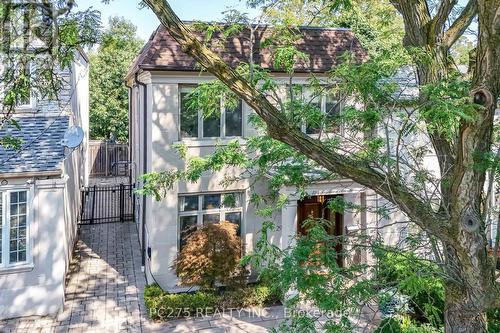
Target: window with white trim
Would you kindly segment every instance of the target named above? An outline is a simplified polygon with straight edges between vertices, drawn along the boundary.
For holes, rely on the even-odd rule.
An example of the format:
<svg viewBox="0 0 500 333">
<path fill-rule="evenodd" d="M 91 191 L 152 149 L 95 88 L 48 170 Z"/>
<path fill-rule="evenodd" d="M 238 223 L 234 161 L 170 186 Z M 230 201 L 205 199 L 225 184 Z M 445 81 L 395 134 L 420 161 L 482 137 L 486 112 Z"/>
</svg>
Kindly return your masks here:
<svg viewBox="0 0 500 333">
<path fill-rule="evenodd" d="M 180 234 L 179 236 L 180 248 L 185 244 L 185 240 L 190 233 L 197 229 L 197 227 L 209 223 L 218 223 L 221 221 L 227 221 L 238 225 L 237 233 L 239 237 L 241 233 L 242 213 L 242 198 L 243 196 L 241 192 L 228 192 L 224 193 L 212 193 L 192 195 L 185 195 L 179 196 L 179 226 Z"/>
<path fill-rule="evenodd" d="M 220 107 L 220 114 L 213 114 L 209 116 L 204 116 L 202 110 L 195 110 L 189 109 L 187 105 L 188 95 L 195 88 L 191 87 L 180 87 L 180 138 L 206 139 L 215 138 L 229 138 L 238 137 L 243 135 L 243 119 L 242 104 L 241 99 L 234 109 L 227 108 L 224 104 L 223 98 L 221 98 Z"/>
<path fill-rule="evenodd" d="M 27 96 L 19 96 L 16 100 L 16 108 L 32 108 L 34 103 L 33 102 L 33 96 L 31 88 L 31 85 Z M 32 67 L 33 65 L 34 64 L 30 63 L 25 66 L 25 72 L 23 76 L 23 79 L 29 81 L 31 77 L 32 73 Z"/>
<path fill-rule="evenodd" d="M 31 111 L 36 105 L 36 99 L 34 95 L 31 83 L 31 76 L 34 70 L 34 65 L 31 61 L 29 64 L 24 67 L 24 73 L 21 72 L 19 64 L 15 66 L 18 72 L 16 76 L 28 83 L 28 89 L 24 92 L 24 96 L 19 90 L 15 95 L 15 100 L 7 102 L 9 103 L 13 103 L 14 108 L 18 111 Z M 0 100 L 5 104 L 6 93 L 5 82 L 0 82 Z M 0 63 L 0 74 L 3 74 L 5 67 L 3 63 Z"/>
<path fill-rule="evenodd" d="M 338 129 L 338 125 L 334 122 L 341 112 L 342 104 L 338 95 L 327 91 L 326 87 L 324 93 L 316 91 L 306 86 L 300 85 L 292 85 L 292 92 L 290 91 L 290 87 L 285 87 L 286 96 L 286 100 L 290 101 L 290 96 L 293 92 L 293 96 L 295 100 L 300 99 L 303 103 L 320 110 L 324 117 L 321 122 L 317 124 L 304 122 L 301 126 L 301 130 L 307 134 L 318 134 L 321 132 L 334 132 Z"/>
<path fill-rule="evenodd" d="M 0 233 L 1 237 L 0 244 L 0 268 L 6 268 L 19 266 L 29 264 L 31 260 L 30 245 L 30 232 L 29 195 L 28 190 L 0 190 L 0 213 L 2 218 L 2 222 L 0 226 Z"/>
</svg>

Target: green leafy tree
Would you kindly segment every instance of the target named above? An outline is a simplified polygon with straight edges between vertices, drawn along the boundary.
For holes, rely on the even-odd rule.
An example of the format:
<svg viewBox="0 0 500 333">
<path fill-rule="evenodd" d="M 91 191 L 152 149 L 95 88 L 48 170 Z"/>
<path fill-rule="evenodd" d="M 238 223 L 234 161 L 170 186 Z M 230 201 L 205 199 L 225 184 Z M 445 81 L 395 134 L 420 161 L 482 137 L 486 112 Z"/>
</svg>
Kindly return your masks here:
<svg viewBox="0 0 500 333">
<path fill-rule="evenodd" d="M 144 42 L 136 36 L 136 27 L 130 22 L 120 17 L 114 17 L 109 19 L 109 27 L 103 34 L 97 52 L 90 54 L 90 128 L 91 138 L 106 140 L 112 138 L 125 143 L 128 139 L 128 92 L 123 81 L 129 67 L 141 48 Z"/>
<path fill-rule="evenodd" d="M 70 68 L 75 55 L 80 49 L 92 46 L 96 43 L 99 37 L 100 19 L 100 13 L 93 10 L 77 11 L 74 0 L 56 1 L 47 0 L 41 1 L 21 1 L 5 0 L 0 3 L 0 36 L 2 43 L 0 51 L 2 62 L 2 66 L 0 70 L 0 80 L 2 84 L 2 92 L 0 100 L 0 127 L 9 124 L 20 127 L 14 118 L 16 110 L 19 105 L 24 104 L 32 98 L 59 101 L 59 92 L 69 84 L 59 73 Z M 20 139 L 10 136 L 0 137 L 0 145 L 17 148 L 21 145 Z"/>
<path fill-rule="evenodd" d="M 235 95 L 244 100 L 255 112 L 252 122 L 260 131 L 260 136 L 249 138 L 246 145 L 233 144 L 221 147 L 214 154 L 204 157 L 189 157 L 186 169 L 148 177 L 161 180 L 162 184 L 172 184 L 172 177 L 187 181 L 195 179 L 205 170 L 220 170 L 224 164 L 244 168 L 254 176 L 273 174 L 269 181 L 274 207 L 264 207 L 258 211 L 272 229 L 273 209 L 278 209 L 288 200 L 279 195 L 278 189 L 285 184 L 297 186 L 299 192 L 306 189 L 306 185 L 322 179 L 348 178 L 374 191 L 404 213 L 423 233 L 427 251 L 432 251 L 444 289 L 444 327 L 446 332 L 487 332 L 487 311 L 500 305 L 500 287 L 494 275 L 498 238 L 492 256 L 488 255 L 487 218 L 491 212 L 489 189 L 498 168 L 498 156 L 491 152 L 495 144 L 494 114 L 500 92 L 500 0 L 470 0 L 462 8 L 457 1 L 390 0 L 404 22 L 403 46 L 406 58 L 386 53 L 362 63 L 350 60 L 347 54 L 344 62 L 332 70 L 330 78 L 320 82 L 312 78 L 307 86 L 317 94 L 333 92 L 356 99 L 360 103 L 346 106 L 343 113 L 334 117 L 321 113 L 313 103 L 301 99 L 294 86 L 287 86 L 290 98 L 277 100 L 278 81 L 250 61 L 233 69 L 193 34 L 192 28 L 181 22 L 165 0 L 145 0 L 176 41 L 206 70 L 227 86 L 210 99 Z M 266 267 L 270 262 L 278 263 L 278 274 L 268 273 L 287 290 L 297 290 L 298 294 L 288 301 L 291 306 L 306 301 L 323 310 L 333 309 L 343 313 L 321 325 L 328 332 L 351 332 L 349 313 L 356 311 L 362 301 L 370 300 L 376 287 L 368 285 L 375 282 L 357 278 L 351 267 L 344 268 L 334 265 L 338 254 L 325 242 L 353 242 L 354 246 L 376 246 L 367 233 L 348 239 L 328 239 L 320 221 L 313 221 L 309 234 L 288 249 L 280 250 L 265 242 L 257 246 L 255 264 Z M 473 65 L 468 76 L 461 75 L 453 65 L 450 49 L 469 26 L 477 16 L 479 31 Z M 283 42 L 278 38 L 267 42 L 274 52 L 275 66 L 293 77 L 295 64 L 305 56 L 293 48 L 294 40 L 287 35 Z M 408 64 L 416 69 L 418 96 L 410 100 L 399 100 L 399 86 L 391 82 L 398 70 Z M 293 332 L 314 332 L 318 323 L 299 314 L 291 322 Z M 317 1 L 327 5 L 326 13 L 334 18 L 351 6 L 351 1 Z M 424 157 L 434 152 L 440 169 L 437 173 L 426 168 Z M 264 5 L 266 9 L 286 6 L 287 1 L 251 1 L 255 5 Z M 318 137 L 311 137 L 302 131 L 304 123 L 320 130 Z M 409 290 L 415 292 L 422 279 L 404 278 Z M 194 94 L 194 102 L 213 88 L 206 84 L 199 87 L 202 93 Z M 275 28 L 288 33 L 298 29 L 285 23 Z M 379 209 L 375 207 L 352 207 L 335 204 L 342 209 Z M 262 207 L 266 200 L 255 195 L 253 203 Z M 439 317 L 431 304 L 423 312 Z M 158 193 L 154 183 L 148 183 L 152 193 Z M 331 130 L 337 124 L 342 124 L 344 131 Z M 205 102 L 202 98 L 198 105 L 203 111 Z M 360 267 L 359 271 L 369 272 L 369 267 Z M 426 267 L 415 260 L 416 267 Z M 423 294 L 414 293 L 416 299 Z"/>
</svg>

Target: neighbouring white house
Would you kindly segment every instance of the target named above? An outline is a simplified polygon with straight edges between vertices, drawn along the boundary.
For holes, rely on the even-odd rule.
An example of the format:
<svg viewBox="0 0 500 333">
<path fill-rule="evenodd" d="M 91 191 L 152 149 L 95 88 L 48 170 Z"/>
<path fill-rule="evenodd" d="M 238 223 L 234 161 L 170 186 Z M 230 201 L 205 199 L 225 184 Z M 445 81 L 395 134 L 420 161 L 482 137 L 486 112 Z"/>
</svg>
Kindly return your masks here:
<svg viewBox="0 0 500 333">
<path fill-rule="evenodd" d="M 186 145 L 188 156 L 203 156 L 214 151 L 216 145 L 255 136 L 255 129 L 247 122 L 252 110 L 244 103 L 234 110 L 227 110 L 221 104 L 221 117 L 216 120 L 202 117 L 201 111 L 194 115 L 187 109 L 184 97 L 197 84 L 214 79 L 212 75 L 200 71 L 192 58 L 184 53 L 179 45 L 169 34 L 161 25 L 153 34 L 135 61 L 126 79 L 130 100 L 130 145 L 134 180 L 141 186 L 141 175 L 148 172 L 184 168 L 185 163 L 178 155 L 175 145 L 181 143 Z M 137 214 L 143 253 L 143 262 L 149 283 L 158 282 L 163 289 L 170 291 L 182 291 L 172 265 L 178 254 L 182 241 L 181 232 L 190 226 L 226 220 L 239 224 L 244 250 L 248 252 L 252 250 L 258 238 L 264 219 L 256 215 L 256 208 L 249 202 L 253 191 L 267 191 L 265 182 L 252 183 L 248 178 L 227 186 L 221 184 L 221 180 L 228 175 L 238 175 L 240 170 L 225 168 L 219 172 L 203 175 L 197 183 L 180 182 L 167 192 L 164 200 L 156 201 L 150 197 L 138 197 Z M 324 208 L 326 201 L 336 196 L 343 196 L 345 200 L 372 207 L 384 201 L 372 191 L 348 179 L 314 183 L 307 190 L 311 197 L 300 200 L 295 188 L 281 188 L 281 192 L 289 196 L 288 204 L 273 218 L 278 228 L 271 236 L 272 243 L 286 249 L 295 234 L 302 232 L 301 224 L 308 216 L 321 217 L 335 221 L 336 227 L 329 231 L 333 234 L 341 235 L 368 227 L 375 229 L 386 220 L 374 212 L 335 214 Z M 298 49 L 309 56 L 309 61 L 295 70 L 293 84 L 304 84 L 313 73 L 316 77 L 327 77 L 326 73 L 340 61 L 340 57 L 348 50 L 360 59 L 367 56 L 351 30 L 328 28 L 305 28 L 301 30 L 303 39 L 297 45 Z M 224 49 L 219 52 L 225 61 L 232 66 L 248 60 L 250 51 L 249 38 L 238 35 L 228 39 Z M 257 42 L 252 49 L 255 63 L 270 70 L 277 79 L 289 80 L 286 74 L 273 69 L 269 49 L 260 49 Z M 360 251 L 350 251 L 350 255 L 341 264 L 368 261 L 367 254 Z M 399 229 L 385 228 L 383 237 L 389 241 L 393 238 L 399 238 Z M 263 40 L 268 32 L 266 26 L 255 30 L 255 41 Z M 236 197 L 235 204 L 230 207 L 223 207 L 224 197 L 229 195 Z M 322 108 L 335 103 L 330 96 L 323 96 L 319 102 Z M 335 112 L 343 112 L 340 106 Z"/>
<path fill-rule="evenodd" d="M 24 104 L 16 107 L 14 116 L 20 127 L 6 125 L 0 129 L 0 137 L 8 135 L 22 140 L 21 150 L 13 150 L 0 146 L 0 319 L 24 316 L 54 314 L 62 308 L 64 303 L 65 276 L 68 269 L 77 232 L 77 218 L 81 201 L 79 188 L 87 183 L 88 167 L 87 153 L 89 100 L 88 91 L 88 59 L 83 51 L 76 52 L 71 68 L 59 72 L 64 84 L 56 99 L 38 99 L 34 96 Z M 84 131 L 85 137 L 83 143 L 75 149 L 65 148 L 62 141 L 66 131 L 73 125 L 80 126 Z"/>
</svg>

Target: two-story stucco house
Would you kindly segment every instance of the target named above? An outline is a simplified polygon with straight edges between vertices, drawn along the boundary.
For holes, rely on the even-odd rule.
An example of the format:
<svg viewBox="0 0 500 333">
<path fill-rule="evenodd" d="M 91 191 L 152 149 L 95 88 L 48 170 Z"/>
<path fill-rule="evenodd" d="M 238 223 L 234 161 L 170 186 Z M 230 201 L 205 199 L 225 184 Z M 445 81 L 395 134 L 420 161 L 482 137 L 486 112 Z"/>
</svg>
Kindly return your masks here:
<svg viewBox="0 0 500 333">
<path fill-rule="evenodd" d="M 230 110 L 221 105 L 221 118 L 204 118 L 200 112 L 194 114 L 186 107 L 185 96 L 195 85 L 215 78 L 207 73 L 201 73 L 194 60 L 183 52 L 179 45 L 161 25 L 152 35 L 133 65 L 126 80 L 130 90 L 130 130 L 131 154 L 135 171 L 133 177 L 140 187 L 140 175 L 149 172 L 184 167 L 185 163 L 179 156 L 175 148 L 178 143 L 186 144 L 188 156 L 202 156 L 213 151 L 216 144 L 223 144 L 235 139 L 243 141 L 257 132 L 247 122 L 252 111 L 244 102 L 238 108 Z M 216 173 L 206 174 L 196 183 L 179 182 L 158 202 L 149 197 L 140 198 L 138 204 L 138 221 L 143 246 L 144 264 L 149 282 L 157 281 L 166 291 L 181 291 L 172 265 L 182 243 L 182 231 L 189 226 L 226 220 L 239 224 L 245 252 L 251 251 L 258 239 L 263 219 L 256 214 L 256 209 L 250 202 L 252 191 L 266 191 L 266 183 L 254 184 L 248 179 L 239 181 L 227 187 L 220 184 L 225 175 L 238 175 L 238 170 L 227 168 Z M 281 191 L 289 196 L 288 204 L 274 218 L 277 227 L 271 238 L 275 245 L 286 248 L 294 235 L 301 232 L 301 222 L 309 216 L 321 217 L 336 221 L 336 227 L 330 232 L 340 235 L 370 226 L 376 226 L 381 217 L 372 212 L 334 214 L 324 209 L 325 202 L 332 197 L 338 196 L 361 205 L 373 205 L 379 198 L 372 192 L 348 179 L 312 184 L 307 190 L 311 196 L 303 200 L 299 199 L 295 188 L 283 187 Z M 303 39 L 297 45 L 298 49 L 310 56 L 308 62 L 296 68 L 293 80 L 293 84 L 305 84 L 312 73 L 320 78 L 340 62 L 340 57 L 348 50 L 360 59 L 366 56 L 359 42 L 349 29 L 305 28 L 301 30 Z M 219 52 L 227 63 L 233 65 L 248 61 L 252 49 L 254 62 L 261 67 L 266 68 L 278 79 L 288 80 L 287 74 L 273 69 L 270 50 L 260 49 L 257 43 L 250 48 L 249 39 L 242 36 L 236 36 L 228 39 L 224 49 Z M 359 262 L 367 259 L 365 254 L 353 250 L 346 262 Z M 266 26 L 255 30 L 255 41 L 263 40 L 268 32 Z M 234 195 L 236 204 L 230 207 L 223 207 L 224 196 Z M 323 96 L 319 103 L 324 110 L 330 102 L 329 96 Z M 342 112 L 341 107 L 335 112 Z"/>
<path fill-rule="evenodd" d="M 77 232 L 76 224 L 80 203 L 80 188 L 87 182 L 88 166 L 87 153 L 88 125 L 88 59 L 82 51 L 76 53 L 71 67 L 58 73 L 65 82 L 56 99 L 38 99 L 33 96 L 29 101 L 17 106 L 14 115 L 19 127 L 6 125 L 0 129 L 0 137 L 9 136 L 22 140 L 20 150 L 9 149 L 0 145 L 0 319 L 24 316 L 54 314 L 62 308 L 64 303 L 65 276 L 68 269 Z M 80 126 L 84 131 L 85 137 L 83 143 L 75 149 L 66 149 L 62 142 L 66 131 L 73 125 Z"/>
</svg>

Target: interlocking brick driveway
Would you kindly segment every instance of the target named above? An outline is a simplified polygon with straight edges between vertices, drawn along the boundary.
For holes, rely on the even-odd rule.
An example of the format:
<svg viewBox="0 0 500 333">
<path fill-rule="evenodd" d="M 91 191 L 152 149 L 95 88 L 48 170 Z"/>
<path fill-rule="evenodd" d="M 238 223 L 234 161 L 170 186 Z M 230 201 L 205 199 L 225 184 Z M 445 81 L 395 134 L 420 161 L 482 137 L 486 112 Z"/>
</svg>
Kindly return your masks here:
<svg viewBox="0 0 500 333">
<path fill-rule="evenodd" d="M 0 322 L 0 332 L 13 332 L 22 333 L 45 332 L 161 332 L 169 333 L 180 332 L 214 333 L 225 332 L 242 333 L 246 332 L 257 333 L 266 332 L 268 327 L 273 327 L 284 315 L 281 307 L 272 308 L 260 313 L 263 316 L 244 312 L 237 316 L 218 315 L 209 317 L 171 321 L 167 323 L 154 323 L 148 320 L 142 296 L 145 284 L 144 275 L 141 271 L 141 258 L 136 226 L 132 223 L 112 223 L 90 226 L 81 226 L 80 238 L 75 247 L 73 258 L 67 278 L 65 309 L 55 317 L 38 317 L 14 319 Z"/>
</svg>

